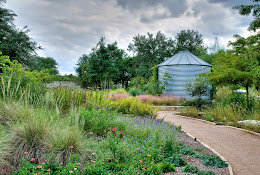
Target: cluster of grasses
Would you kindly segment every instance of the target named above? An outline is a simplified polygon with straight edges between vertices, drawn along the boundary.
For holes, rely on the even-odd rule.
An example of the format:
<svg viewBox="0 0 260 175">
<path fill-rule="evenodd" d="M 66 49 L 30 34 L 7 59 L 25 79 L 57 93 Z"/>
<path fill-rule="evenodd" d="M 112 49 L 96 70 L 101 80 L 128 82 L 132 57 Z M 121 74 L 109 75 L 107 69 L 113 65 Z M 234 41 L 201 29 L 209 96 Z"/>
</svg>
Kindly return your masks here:
<svg viewBox="0 0 260 175">
<path fill-rule="evenodd" d="M 158 174 L 175 171 L 175 167 L 187 165 L 181 154 L 182 147 L 177 142 L 176 135 L 180 130 L 174 126 L 157 119 L 154 116 L 154 107 L 150 104 L 143 103 L 135 97 L 127 98 L 121 98 L 113 100 L 108 98 L 108 92 L 102 91 L 92 91 L 61 89 L 61 88 L 38 92 L 33 95 L 30 85 L 21 86 L 11 78 L 7 81 L 2 81 L 0 97 L 0 119 L 1 123 L 0 132 L 0 167 L 7 166 L 18 166 L 21 168 L 12 174 L 120 174 Z M 129 114 L 124 116 L 122 113 Z"/>
</svg>

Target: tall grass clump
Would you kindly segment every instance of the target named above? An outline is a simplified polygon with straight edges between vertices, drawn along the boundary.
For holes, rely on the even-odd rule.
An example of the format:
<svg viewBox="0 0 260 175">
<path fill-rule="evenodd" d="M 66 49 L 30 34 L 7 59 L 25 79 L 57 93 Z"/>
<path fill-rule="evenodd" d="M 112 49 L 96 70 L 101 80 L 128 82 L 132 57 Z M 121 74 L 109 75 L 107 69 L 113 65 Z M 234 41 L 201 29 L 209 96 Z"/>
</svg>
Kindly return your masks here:
<svg viewBox="0 0 260 175">
<path fill-rule="evenodd" d="M 198 108 L 194 107 L 185 107 L 180 109 L 180 114 L 183 115 L 190 117 L 193 117 L 198 118 L 200 115 L 200 110 L 199 112 Z"/>
<path fill-rule="evenodd" d="M 74 126 L 70 126 L 61 122 L 61 123 L 53 125 L 52 128 L 48 141 L 48 145 L 49 151 L 54 157 L 57 162 L 60 163 L 66 164 L 68 160 L 71 155 L 77 155 L 83 160 L 87 157 L 87 153 L 89 153 L 88 144 L 91 145 L 90 142 L 92 142 L 91 140 L 86 138 L 84 133 L 78 127 Z"/>
<path fill-rule="evenodd" d="M 0 125 L 0 167 L 7 164 L 8 163 L 6 159 L 9 155 L 10 157 L 10 153 L 12 145 L 11 146 L 9 135 L 10 135 L 2 125 Z"/>
<path fill-rule="evenodd" d="M 113 110 L 115 110 L 124 114 L 129 114 L 135 116 L 153 116 L 157 115 L 157 112 L 153 105 L 147 104 L 140 101 L 135 97 L 131 97 L 127 98 L 123 98 L 112 101 L 111 101 L 110 105 L 110 109 Z"/>
<path fill-rule="evenodd" d="M 30 155 L 31 157 L 35 159 L 36 162 L 44 162 L 47 151 L 47 147 L 46 142 L 48 138 L 50 131 L 50 124 L 48 119 L 44 117 L 33 116 L 28 119 L 26 119 L 23 121 L 18 122 L 11 127 L 12 137 L 11 141 L 13 146 L 12 155 L 14 158 L 13 162 L 15 165 L 20 164 L 22 159 L 25 155 L 25 153 Z"/>
</svg>

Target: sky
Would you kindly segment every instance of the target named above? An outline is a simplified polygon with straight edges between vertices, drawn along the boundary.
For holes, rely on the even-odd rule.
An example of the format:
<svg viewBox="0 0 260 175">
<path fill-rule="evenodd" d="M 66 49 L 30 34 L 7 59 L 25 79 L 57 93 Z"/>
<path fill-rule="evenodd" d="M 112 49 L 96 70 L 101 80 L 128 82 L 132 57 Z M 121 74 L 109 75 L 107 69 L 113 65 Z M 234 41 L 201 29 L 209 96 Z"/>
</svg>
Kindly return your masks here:
<svg viewBox="0 0 260 175">
<path fill-rule="evenodd" d="M 183 30 L 191 29 L 196 30 L 203 35 L 204 42 L 206 46 L 213 45 L 216 36 L 222 45 L 227 45 L 228 41 L 233 41 L 233 35 L 238 34 L 245 37 L 251 34 L 246 30 L 253 18 L 239 15 L 237 11 L 232 9 L 233 6 L 248 3 L 250 0 L 23 0 L 7 0 L 3 7 L 13 10 L 17 15 L 15 23 L 18 28 L 22 28 L 27 25 L 31 31 L 28 35 L 41 46 L 45 49 L 36 52 L 41 56 L 54 58 L 59 63 L 59 70 L 61 74 L 75 74 L 75 69 L 78 59 L 84 54 L 89 54 L 92 48 L 97 44 L 101 37 L 105 37 L 107 43 L 117 42 L 119 47 L 126 50 L 133 37 L 139 34 L 145 35 L 147 32 L 155 34 L 160 31 L 168 37 L 174 39 L 177 33 Z"/>
</svg>

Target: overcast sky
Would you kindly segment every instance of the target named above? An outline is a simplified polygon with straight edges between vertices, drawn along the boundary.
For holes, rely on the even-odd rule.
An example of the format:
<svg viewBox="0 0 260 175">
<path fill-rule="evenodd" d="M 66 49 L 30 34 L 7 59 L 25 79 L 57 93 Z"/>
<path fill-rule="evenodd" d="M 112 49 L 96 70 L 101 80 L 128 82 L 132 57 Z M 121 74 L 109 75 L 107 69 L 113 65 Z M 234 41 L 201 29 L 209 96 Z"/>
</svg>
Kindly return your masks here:
<svg viewBox="0 0 260 175">
<path fill-rule="evenodd" d="M 14 11 L 18 16 L 15 21 L 16 26 L 21 28 L 27 24 L 31 30 L 30 37 L 45 49 L 37 52 L 39 55 L 53 57 L 59 63 L 59 70 L 62 74 L 67 73 L 75 73 L 74 67 L 81 55 L 90 53 L 92 47 L 94 47 L 101 37 L 105 37 L 108 44 L 117 40 L 119 48 L 127 49 L 128 44 L 132 42 L 133 35 L 144 34 L 148 32 L 156 34 L 159 30 L 168 37 L 174 38 L 177 33 L 181 30 L 193 29 L 198 31 L 203 35 L 204 43 L 209 45 L 214 43 L 214 38 L 218 37 L 220 42 L 226 45 L 232 38 L 234 34 L 239 34 L 247 37 L 250 33 L 246 30 L 253 17 L 248 17 L 240 16 L 237 11 L 231 8 L 236 5 L 248 3 L 250 0 L 6 0 L 5 7 Z"/>
</svg>

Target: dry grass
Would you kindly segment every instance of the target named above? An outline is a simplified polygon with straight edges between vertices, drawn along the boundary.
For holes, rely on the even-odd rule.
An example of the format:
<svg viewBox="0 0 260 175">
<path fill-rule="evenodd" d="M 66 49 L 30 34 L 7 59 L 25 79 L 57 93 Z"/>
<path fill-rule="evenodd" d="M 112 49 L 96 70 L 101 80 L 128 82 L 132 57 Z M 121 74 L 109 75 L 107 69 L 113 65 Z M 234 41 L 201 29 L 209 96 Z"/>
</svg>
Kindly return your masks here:
<svg viewBox="0 0 260 175">
<path fill-rule="evenodd" d="M 159 96 L 145 95 L 142 95 L 138 96 L 138 99 L 143 102 L 151 104 L 158 106 L 174 106 L 178 105 L 179 99 L 178 99 L 171 95 L 163 95 Z"/>
</svg>

